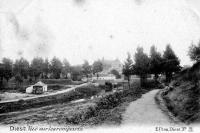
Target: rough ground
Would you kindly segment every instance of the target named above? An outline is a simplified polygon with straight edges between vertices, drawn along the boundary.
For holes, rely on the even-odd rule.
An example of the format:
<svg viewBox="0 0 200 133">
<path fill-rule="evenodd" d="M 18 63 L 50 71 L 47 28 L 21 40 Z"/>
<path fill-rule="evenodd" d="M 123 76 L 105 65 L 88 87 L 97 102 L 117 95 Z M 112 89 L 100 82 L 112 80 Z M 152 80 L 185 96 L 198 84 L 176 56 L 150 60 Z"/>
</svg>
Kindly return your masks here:
<svg viewBox="0 0 200 133">
<path fill-rule="evenodd" d="M 86 101 L 78 103 L 75 104 L 71 103 L 67 103 L 57 104 L 46 106 L 38 108 L 33 108 L 22 111 L 11 112 L 7 113 L 0 114 L 0 125 L 15 124 L 23 124 L 21 125 L 28 124 L 33 124 L 37 125 L 44 124 L 48 125 L 49 124 L 61 125 L 65 125 L 66 117 L 66 116 L 70 115 L 74 112 L 78 110 L 81 110 L 90 106 L 94 104 L 89 101 Z"/>
<path fill-rule="evenodd" d="M 123 119 L 122 124 L 125 125 L 129 124 L 140 125 L 148 124 L 149 125 L 174 125 L 174 123 L 169 119 L 167 115 L 163 113 L 156 103 L 154 99 L 155 94 L 160 90 L 154 90 L 145 94 L 139 99 L 136 101 L 131 102 L 127 109 L 126 110 L 125 114 L 123 115 Z"/>
</svg>

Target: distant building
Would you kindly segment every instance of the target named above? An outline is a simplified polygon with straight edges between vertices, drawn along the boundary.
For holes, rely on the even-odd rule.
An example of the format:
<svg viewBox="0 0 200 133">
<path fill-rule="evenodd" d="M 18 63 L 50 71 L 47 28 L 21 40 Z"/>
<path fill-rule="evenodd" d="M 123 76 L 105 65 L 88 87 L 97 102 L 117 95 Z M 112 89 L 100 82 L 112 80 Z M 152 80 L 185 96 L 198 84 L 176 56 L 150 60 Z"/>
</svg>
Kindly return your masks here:
<svg viewBox="0 0 200 133">
<path fill-rule="evenodd" d="M 122 74 L 122 71 L 123 65 L 120 61 L 119 59 L 111 60 L 105 60 L 104 57 L 101 61 L 103 65 L 103 71 L 101 73 L 107 74 L 111 72 L 111 70 L 115 69 L 116 70 L 121 74 Z"/>
<path fill-rule="evenodd" d="M 115 80 L 116 79 L 115 75 L 111 74 L 104 74 L 100 73 L 98 78 L 95 76 L 92 77 L 93 80 Z"/>
</svg>

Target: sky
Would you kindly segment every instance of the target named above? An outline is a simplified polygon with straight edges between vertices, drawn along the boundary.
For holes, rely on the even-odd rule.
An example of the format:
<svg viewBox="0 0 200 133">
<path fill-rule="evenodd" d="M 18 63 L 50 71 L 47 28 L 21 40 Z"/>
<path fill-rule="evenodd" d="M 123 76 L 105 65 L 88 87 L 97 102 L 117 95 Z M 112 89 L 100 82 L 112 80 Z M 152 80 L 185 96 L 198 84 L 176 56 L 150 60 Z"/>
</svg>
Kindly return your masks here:
<svg viewBox="0 0 200 133">
<path fill-rule="evenodd" d="M 191 43 L 197 44 L 200 39 L 200 18 L 199 14 L 200 10 L 200 0 L 0 0 L 0 58 L 7 57 L 14 59 L 25 57 L 30 61 L 32 58 L 38 56 L 52 58 L 54 55 L 62 59 L 66 58 L 72 65 L 83 63 L 85 59 L 92 63 L 93 61 L 103 57 L 107 59 L 119 59 L 123 62 L 127 56 L 127 51 L 134 55 L 135 51 L 138 46 L 144 47 L 145 52 L 148 53 L 151 45 L 155 45 L 162 54 L 167 44 L 170 44 L 180 60 L 182 65 L 190 65 L 192 63 L 188 55 L 188 50 Z"/>
</svg>

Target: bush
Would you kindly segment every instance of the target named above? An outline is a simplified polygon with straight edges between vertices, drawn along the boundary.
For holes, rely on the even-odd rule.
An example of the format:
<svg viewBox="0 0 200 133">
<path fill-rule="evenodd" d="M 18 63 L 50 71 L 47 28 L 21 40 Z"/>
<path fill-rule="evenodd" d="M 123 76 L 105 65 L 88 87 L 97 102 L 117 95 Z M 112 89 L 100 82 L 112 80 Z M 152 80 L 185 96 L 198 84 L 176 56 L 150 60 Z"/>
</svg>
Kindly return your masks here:
<svg viewBox="0 0 200 133">
<path fill-rule="evenodd" d="M 77 87 L 75 90 L 85 96 L 88 97 L 98 94 L 100 91 L 101 93 L 101 89 L 100 88 L 95 86 L 91 84 L 87 86 Z"/>
<path fill-rule="evenodd" d="M 68 79 L 41 79 L 42 82 L 46 84 L 63 84 L 67 85 L 72 84 L 72 80 Z"/>
<path fill-rule="evenodd" d="M 65 85 L 61 84 L 49 84 L 48 86 L 48 90 L 59 90 L 65 87 Z"/>
<path fill-rule="evenodd" d="M 166 105 L 170 112 L 172 112 L 177 118 L 183 122 L 185 122 L 189 123 L 195 120 L 196 119 L 198 119 L 200 108 L 199 100 L 200 88 L 196 86 L 191 82 L 178 82 L 181 84 L 178 86 L 173 86 L 176 88 L 170 87 L 168 87 L 168 88 L 164 94 L 162 96 L 166 103 Z"/>
<path fill-rule="evenodd" d="M 105 110 L 110 109 L 112 109 L 117 106 L 123 101 L 122 98 L 128 95 L 128 91 L 126 92 L 117 92 L 104 96 L 106 97 L 101 98 L 96 101 L 94 106 L 91 106 L 84 110 L 82 110 L 78 112 L 74 113 L 66 118 L 66 123 L 77 124 L 78 124 L 91 118 L 91 117 L 95 117 L 99 115 L 101 115 L 102 116 L 98 118 L 101 119 L 106 119 Z"/>
<path fill-rule="evenodd" d="M 94 115 L 98 115 L 97 114 L 96 106 L 91 106 L 89 107 L 85 110 L 84 110 L 74 113 L 68 117 L 66 117 L 66 123 L 75 124 L 79 124 L 79 123 L 84 121 L 90 118 L 96 116 Z"/>
<path fill-rule="evenodd" d="M 113 87 L 112 83 L 110 82 L 105 82 L 105 90 L 106 92 L 111 91 L 112 91 Z"/>
</svg>

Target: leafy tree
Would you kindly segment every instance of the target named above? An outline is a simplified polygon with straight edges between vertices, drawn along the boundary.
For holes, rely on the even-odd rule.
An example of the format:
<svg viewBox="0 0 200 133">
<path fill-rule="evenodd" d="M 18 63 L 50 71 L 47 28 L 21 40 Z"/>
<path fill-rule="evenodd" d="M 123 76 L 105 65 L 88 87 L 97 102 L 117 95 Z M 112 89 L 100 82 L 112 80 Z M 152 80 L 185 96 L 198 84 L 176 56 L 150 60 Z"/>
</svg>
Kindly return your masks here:
<svg viewBox="0 0 200 133">
<path fill-rule="evenodd" d="M 92 66 L 92 68 L 93 74 L 97 74 L 97 80 L 99 76 L 98 73 L 102 71 L 103 71 L 103 65 L 101 61 L 99 60 L 96 61 L 95 60 Z"/>
<path fill-rule="evenodd" d="M 163 70 L 162 68 L 162 64 L 163 60 L 160 52 L 157 51 L 155 46 L 153 45 L 150 50 L 150 74 L 154 74 L 155 80 L 157 80 L 158 76 L 158 74 L 161 74 Z"/>
<path fill-rule="evenodd" d="M 180 69 L 180 62 L 178 58 L 175 54 L 170 45 L 167 45 L 166 48 L 165 52 L 164 50 L 163 58 L 164 62 L 163 63 L 163 69 L 165 73 L 166 77 L 166 81 L 169 82 L 170 82 L 172 78 L 172 74 L 175 72 L 179 71 Z"/>
<path fill-rule="evenodd" d="M 17 81 L 19 88 L 23 82 L 24 79 L 23 78 L 20 74 L 21 73 L 17 73 L 15 76 L 15 80 Z"/>
<path fill-rule="evenodd" d="M 68 59 L 64 59 L 63 62 L 63 67 L 61 72 L 63 76 L 64 75 L 65 78 L 67 78 L 68 72 L 69 74 L 71 72 L 71 68 L 70 63 L 66 60 Z"/>
<path fill-rule="evenodd" d="M 4 68 L 5 68 L 4 64 L 0 64 L 0 88 L 3 88 L 3 84 L 4 72 Z"/>
<path fill-rule="evenodd" d="M 86 60 L 85 60 L 82 66 L 82 70 L 83 74 L 87 77 L 88 80 L 88 75 L 91 74 L 92 69 L 91 66 L 90 66 L 88 61 Z"/>
<path fill-rule="evenodd" d="M 130 77 L 132 74 L 132 69 L 133 61 L 132 61 L 130 53 L 127 53 L 128 56 L 123 66 L 122 74 L 123 73 L 124 74 L 128 81 L 129 88 L 130 90 Z"/>
<path fill-rule="evenodd" d="M 48 59 L 47 57 L 44 61 L 43 66 L 43 78 L 49 78 L 47 76 L 50 71 L 50 64 Z"/>
<path fill-rule="evenodd" d="M 31 63 L 31 67 L 30 65 L 32 72 L 32 76 L 34 76 L 35 80 L 43 73 L 44 61 L 41 57 L 37 57 L 33 59 Z"/>
<path fill-rule="evenodd" d="M 135 58 L 134 57 L 135 64 L 133 66 L 133 74 L 139 75 L 140 76 L 140 80 L 141 86 L 143 86 L 146 80 L 147 76 L 147 75 L 149 72 L 149 68 L 150 60 L 147 54 L 145 53 L 144 52 L 142 47 L 138 47 L 136 52 L 134 56 Z"/>
<path fill-rule="evenodd" d="M 115 75 L 116 79 L 122 78 L 121 77 L 121 76 L 117 70 L 116 69 L 112 69 L 111 72 L 111 74 Z"/>
<path fill-rule="evenodd" d="M 15 61 L 13 70 L 15 75 L 20 74 L 18 75 L 23 76 L 21 77 L 27 79 L 29 72 L 29 63 L 26 59 L 22 58 L 21 57 L 18 61 L 18 59 Z"/>
<path fill-rule="evenodd" d="M 82 66 L 76 65 L 78 66 L 72 66 L 71 69 L 71 74 L 72 80 L 77 81 L 77 80 L 81 80 L 82 72 Z"/>
<path fill-rule="evenodd" d="M 50 69 L 53 75 L 53 77 L 57 79 L 61 77 L 60 76 L 62 68 L 62 63 L 57 57 L 53 57 L 53 59 L 51 61 Z"/>
<path fill-rule="evenodd" d="M 200 41 L 197 46 L 193 44 L 189 47 L 189 55 L 191 59 L 191 60 L 196 61 L 200 61 Z"/>
<path fill-rule="evenodd" d="M 7 81 L 7 83 L 9 79 L 12 78 L 13 74 L 12 68 L 13 64 L 13 61 L 11 59 L 7 58 L 3 58 L 2 63 L 3 63 L 5 68 L 4 67 L 3 76 Z"/>
</svg>

